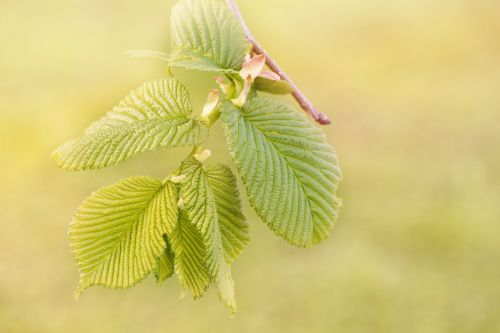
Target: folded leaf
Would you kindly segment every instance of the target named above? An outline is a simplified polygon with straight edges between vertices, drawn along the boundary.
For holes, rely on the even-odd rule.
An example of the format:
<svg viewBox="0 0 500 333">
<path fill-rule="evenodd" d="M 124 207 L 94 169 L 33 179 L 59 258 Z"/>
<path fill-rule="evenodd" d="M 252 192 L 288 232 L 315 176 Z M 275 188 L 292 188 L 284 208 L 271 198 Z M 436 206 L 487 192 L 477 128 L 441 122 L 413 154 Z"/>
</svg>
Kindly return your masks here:
<svg viewBox="0 0 500 333">
<path fill-rule="evenodd" d="M 194 224 L 201 234 L 207 250 L 206 262 L 210 276 L 216 285 L 220 299 L 227 308 L 234 314 L 236 311 L 236 304 L 234 296 L 234 283 L 231 276 L 230 266 L 226 263 L 224 250 L 222 240 L 221 226 L 219 220 L 215 195 L 202 164 L 194 159 L 188 159 L 182 164 L 181 173 L 187 177 L 181 186 L 181 194 L 186 206 L 186 210 L 192 223 Z"/>
<path fill-rule="evenodd" d="M 255 97 L 249 101 L 240 109 L 227 101 L 220 110 L 231 154 L 245 184 L 250 201 L 258 214 L 274 232 L 294 245 L 306 247 L 319 242 L 327 237 L 337 217 L 340 201 L 336 196 L 337 187 L 341 179 L 341 173 L 335 152 L 327 142 L 321 129 L 315 126 L 303 115 L 276 101 L 261 97 Z"/>
<path fill-rule="evenodd" d="M 173 7 L 171 18 L 172 25 L 171 29 L 174 48 L 171 65 L 184 68 L 208 71 L 232 73 L 236 74 L 241 67 L 248 51 L 248 47 L 242 27 L 226 5 L 216 0 L 183 0 Z"/>
<path fill-rule="evenodd" d="M 181 211 L 178 222 L 169 237 L 174 255 L 175 270 L 182 288 L 191 290 L 193 297 L 196 299 L 200 298 L 208 288 L 211 282 L 210 277 L 205 260 L 206 260 L 207 251 L 201 234 L 190 220 L 189 217 L 185 211 Z"/>
<path fill-rule="evenodd" d="M 239 256 L 244 248 L 248 243 L 250 239 L 248 233 L 248 223 L 242 211 L 240 196 L 235 176 L 227 166 L 220 164 L 215 164 L 206 167 L 206 177 L 214 195 L 217 211 L 223 246 L 225 254 L 226 261 L 229 265 Z"/>
<path fill-rule="evenodd" d="M 82 170 L 102 168 L 117 164 L 131 158 L 140 153 L 158 149 L 194 145 L 203 142 L 208 134 L 208 129 L 204 123 L 190 117 L 192 109 L 187 89 L 177 81 L 172 79 L 164 79 L 146 83 L 131 93 L 102 118 L 90 126 L 80 138 L 71 141 L 58 148 L 53 154 L 60 168 L 68 170 Z"/>
<path fill-rule="evenodd" d="M 255 88 L 259 91 L 267 92 L 271 94 L 284 95 L 289 94 L 293 92 L 293 89 L 289 83 L 283 80 L 276 80 L 268 78 L 262 77 L 257 77 L 254 82 Z"/>
<path fill-rule="evenodd" d="M 171 248 L 171 244 L 167 236 L 173 234 L 173 229 L 177 226 L 180 214 L 177 205 L 179 195 L 177 186 L 171 182 L 167 182 L 163 185 L 163 189 L 157 193 L 157 202 L 162 202 L 161 209 L 157 209 L 158 215 L 162 222 L 162 227 L 163 225 L 165 233 L 163 236 L 166 246 L 166 247 L 162 254 L 158 259 L 154 271 L 157 282 L 160 284 L 173 275 L 174 269 L 174 255 Z"/>
<path fill-rule="evenodd" d="M 131 177 L 110 186 L 105 187 L 94 193 L 84 201 L 77 211 L 73 222 L 70 228 L 70 243 L 81 273 L 77 295 L 90 286 L 98 285 L 110 288 L 128 288 L 139 282 L 153 270 L 157 263 L 158 257 L 165 251 L 166 245 L 163 236 L 167 231 L 168 222 L 164 220 L 168 210 L 166 196 L 170 195 L 175 188 L 174 184 L 167 182 L 163 184 L 159 180 L 148 177 Z"/>
<path fill-rule="evenodd" d="M 169 278 L 173 275 L 174 271 L 174 254 L 172 253 L 170 245 L 167 237 L 164 237 L 166 245 L 166 249 L 164 251 L 157 260 L 157 263 L 154 272 L 155 277 L 158 284 L 162 284 Z"/>
</svg>

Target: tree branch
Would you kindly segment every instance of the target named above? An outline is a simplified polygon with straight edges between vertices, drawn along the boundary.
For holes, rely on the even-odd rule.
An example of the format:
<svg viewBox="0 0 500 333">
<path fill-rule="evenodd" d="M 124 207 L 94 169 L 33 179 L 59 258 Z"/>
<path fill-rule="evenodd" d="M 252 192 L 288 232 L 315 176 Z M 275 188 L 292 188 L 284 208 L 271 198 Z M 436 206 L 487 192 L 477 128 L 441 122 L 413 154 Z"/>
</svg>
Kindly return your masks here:
<svg viewBox="0 0 500 333">
<path fill-rule="evenodd" d="M 252 35 L 241 14 L 235 0 L 225 0 L 228 6 L 234 14 L 242 26 L 247 39 L 251 44 L 253 48 L 253 52 L 259 55 L 266 55 L 266 64 L 270 69 L 281 77 L 281 79 L 289 83 L 293 90 L 292 94 L 303 110 L 311 116 L 317 123 L 324 125 L 331 123 L 327 115 L 318 111 L 310 101 L 299 89 L 286 73 L 281 68 L 259 44 Z"/>
</svg>

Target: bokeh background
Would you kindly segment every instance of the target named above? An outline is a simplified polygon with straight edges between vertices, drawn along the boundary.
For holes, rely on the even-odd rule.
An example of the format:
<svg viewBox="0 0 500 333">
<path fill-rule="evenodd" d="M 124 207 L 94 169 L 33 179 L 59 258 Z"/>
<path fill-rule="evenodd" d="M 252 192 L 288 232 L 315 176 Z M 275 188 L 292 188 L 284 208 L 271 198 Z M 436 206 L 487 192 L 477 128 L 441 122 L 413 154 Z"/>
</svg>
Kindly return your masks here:
<svg viewBox="0 0 500 333">
<path fill-rule="evenodd" d="M 162 177 L 175 167 L 187 151 L 182 149 L 149 153 L 123 165 L 100 171 L 73 173 L 57 171 L 49 153 L 60 144 L 77 135 L 129 91 L 147 80 L 165 76 L 165 67 L 155 60 L 131 59 L 123 53 L 130 49 L 168 50 L 170 0 L 0 0 L 0 332 L 344 332 L 500 333 L 500 2 L 496 0 L 354 0 L 239 0 L 240 7 L 255 35 L 318 106 L 332 118 L 334 124 L 323 128 L 340 156 L 345 175 L 340 194 L 345 202 L 340 219 L 329 240 L 309 250 L 295 249 L 273 235 L 245 205 L 251 224 L 252 241 L 234 267 L 239 313 L 231 320 L 212 289 L 201 301 L 179 300 L 179 285 L 173 278 L 160 288 L 150 279 L 126 292 L 91 287 L 77 303 L 72 296 L 79 276 L 68 247 L 67 228 L 76 207 L 92 191 L 130 175 L 144 174 Z M 210 76 L 177 71 L 177 76 L 191 88 L 194 106 L 199 110 L 211 84 Z M 213 133 L 208 145 L 215 153 L 213 159 L 230 163 L 221 133 Z"/>
</svg>

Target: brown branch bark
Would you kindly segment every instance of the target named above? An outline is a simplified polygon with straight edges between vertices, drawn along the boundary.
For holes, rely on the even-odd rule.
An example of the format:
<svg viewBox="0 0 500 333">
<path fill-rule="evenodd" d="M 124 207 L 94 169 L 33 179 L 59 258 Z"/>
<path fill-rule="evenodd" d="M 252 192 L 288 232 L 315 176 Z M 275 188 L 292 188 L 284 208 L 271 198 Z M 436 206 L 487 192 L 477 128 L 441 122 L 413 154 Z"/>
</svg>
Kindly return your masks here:
<svg viewBox="0 0 500 333">
<path fill-rule="evenodd" d="M 289 83 L 293 90 L 292 95 L 304 111 L 310 115 L 316 122 L 323 125 L 330 124 L 330 120 L 327 115 L 318 111 L 311 102 L 300 90 L 297 86 L 265 50 L 260 45 L 253 36 L 243 18 L 235 0 L 225 0 L 228 6 L 242 25 L 244 31 L 247 39 L 251 44 L 253 48 L 253 52 L 259 55 L 266 55 L 266 64 L 270 69 L 281 77 L 281 79 Z"/>
</svg>

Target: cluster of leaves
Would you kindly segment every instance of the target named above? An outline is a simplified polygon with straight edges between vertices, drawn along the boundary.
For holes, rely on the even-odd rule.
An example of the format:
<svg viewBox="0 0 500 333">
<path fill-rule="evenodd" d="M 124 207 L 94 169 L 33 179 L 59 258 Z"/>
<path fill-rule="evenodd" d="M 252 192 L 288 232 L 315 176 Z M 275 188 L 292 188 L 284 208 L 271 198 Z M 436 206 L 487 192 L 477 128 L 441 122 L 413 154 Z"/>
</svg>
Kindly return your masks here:
<svg viewBox="0 0 500 333">
<path fill-rule="evenodd" d="M 335 194 L 341 175 L 334 150 L 327 144 L 323 132 L 302 113 L 274 100 L 260 96 L 258 92 L 291 93 L 289 85 L 274 74 L 264 71 L 265 57 L 253 56 L 240 24 L 224 4 L 216 0 L 183 0 L 173 8 L 172 19 L 173 52 L 168 55 L 157 52 L 139 52 L 134 54 L 160 56 L 172 67 L 216 72 L 220 90 L 213 89 L 200 115 L 194 117 L 187 89 L 175 79 L 169 78 L 148 82 L 131 93 L 102 118 L 85 130 L 82 136 L 63 145 L 54 152 L 58 167 L 67 170 L 85 170 L 102 168 L 118 164 L 143 152 L 172 147 L 193 146 L 191 154 L 164 181 L 150 177 L 131 177 L 96 191 L 78 209 L 70 228 L 70 241 L 81 275 L 77 295 L 93 284 L 111 288 L 129 288 L 153 272 L 159 284 L 176 273 L 183 291 L 190 290 L 194 298 L 200 298 L 213 282 L 222 302 L 233 314 L 236 310 L 231 265 L 249 241 L 248 224 L 243 213 L 236 178 L 229 167 L 219 164 L 206 165 L 210 152 L 202 148 L 213 122 L 222 119 L 231 156 L 245 185 L 250 202 L 263 221 L 277 234 L 296 246 L 307 247 L 326 239 L 336 218 L 340 204 Z"/>
</svg>

